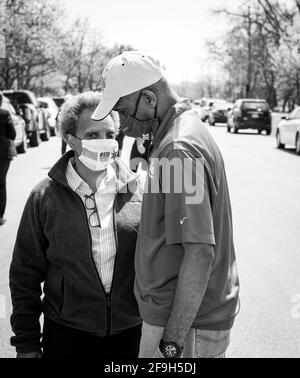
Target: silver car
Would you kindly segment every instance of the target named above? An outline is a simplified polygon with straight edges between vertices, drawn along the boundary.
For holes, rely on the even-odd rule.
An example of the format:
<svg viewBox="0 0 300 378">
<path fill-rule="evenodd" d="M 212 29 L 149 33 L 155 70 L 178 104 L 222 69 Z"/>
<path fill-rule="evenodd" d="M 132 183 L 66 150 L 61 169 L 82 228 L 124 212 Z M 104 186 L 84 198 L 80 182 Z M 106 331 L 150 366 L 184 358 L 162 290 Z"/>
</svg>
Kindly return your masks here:
<svg viewBox="0 0 300 378">
<path fill-rule="evenodd" d="M 278 126 L 276 133 L 276 140 L 277 148 L 284 149 L 286 145 L 296 148 L 296 153 L 300 156 L 300 107 L 297 107 L 290 115 L 286 117 L 282 117 L 282 119 Z"/>
</svg>

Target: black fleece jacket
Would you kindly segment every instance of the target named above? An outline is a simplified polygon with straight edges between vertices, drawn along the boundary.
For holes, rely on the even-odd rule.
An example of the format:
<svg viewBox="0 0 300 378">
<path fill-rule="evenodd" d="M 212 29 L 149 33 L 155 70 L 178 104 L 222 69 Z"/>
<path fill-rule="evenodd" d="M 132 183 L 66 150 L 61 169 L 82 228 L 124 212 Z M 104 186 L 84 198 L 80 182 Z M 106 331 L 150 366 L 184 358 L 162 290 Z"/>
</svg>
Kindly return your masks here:
<svg viewBox="0 0 300 378">
<path fill-rule="evenodd" d="M 117 161 L 116 166 L 119 188 L 114 207 L 116 240 L 118 245 L 111 294 L 106 295 L 93 259 L 90 233 L 85 208 L 80 197 L 69 188 L 66 178 L 67 163 L 74 154 L 71 150 L 51 170 L 48 178 L 40 183 L 32 192 L 25 207 L 16 240 L 10 271 L 10 285 L 13 307 L 11 323 L 15 336 L 11 338 L 11 343 L 19 353 L 29 353 L 41 349 L 41 333 L 39 319 L 41 314 L 64 326 L 84 331 L 99 336 L 112 335 L 142 323 L 133 291 L 134 279 L 134 256 L 141 209 L 142 194 L 135 175 L 124 167 L 123 163 Z"/>
</svg>

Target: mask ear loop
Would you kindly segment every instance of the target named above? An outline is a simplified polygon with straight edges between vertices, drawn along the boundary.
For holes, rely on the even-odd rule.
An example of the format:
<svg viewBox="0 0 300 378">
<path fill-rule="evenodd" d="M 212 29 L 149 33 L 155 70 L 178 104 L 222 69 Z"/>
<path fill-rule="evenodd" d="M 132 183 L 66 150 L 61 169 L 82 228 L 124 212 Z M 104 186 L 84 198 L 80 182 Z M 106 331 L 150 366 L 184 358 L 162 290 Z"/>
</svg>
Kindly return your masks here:
<svg viewBox="0 0 300 378">
<path fill-rule="evenodd" d="M 73 151 L 79 156 L 78 151 L 77 153 L 78 146 L 78 142 L 75 142 L 78 141 L 81 143 L 82 143 L 82 140 L 79 138 L 70 134 L 67 134 L 66 137 L 66 141 Z M 82 148 L 82 145 L 81 146 Z"/>
</svg>

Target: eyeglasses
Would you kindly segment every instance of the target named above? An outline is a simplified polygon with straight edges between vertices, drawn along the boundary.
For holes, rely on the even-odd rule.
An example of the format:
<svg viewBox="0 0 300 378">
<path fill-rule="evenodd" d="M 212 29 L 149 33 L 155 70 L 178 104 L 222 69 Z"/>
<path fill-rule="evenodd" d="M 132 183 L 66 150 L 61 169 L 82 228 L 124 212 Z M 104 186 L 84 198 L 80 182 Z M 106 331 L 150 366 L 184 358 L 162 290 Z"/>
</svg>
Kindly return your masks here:
<svg viewBox="0 0 300 378">
<path fill-rule="evenodd" d="M 91 196 L 85 196 L 85 206 L 87 210 L 92 211 L 92 212 L 88 217 L 89 224 L 91 228 L 101 228 L 101 223 L 99 215 L 97 208 L 94 194 L 89 195 Z"/>
</svg>

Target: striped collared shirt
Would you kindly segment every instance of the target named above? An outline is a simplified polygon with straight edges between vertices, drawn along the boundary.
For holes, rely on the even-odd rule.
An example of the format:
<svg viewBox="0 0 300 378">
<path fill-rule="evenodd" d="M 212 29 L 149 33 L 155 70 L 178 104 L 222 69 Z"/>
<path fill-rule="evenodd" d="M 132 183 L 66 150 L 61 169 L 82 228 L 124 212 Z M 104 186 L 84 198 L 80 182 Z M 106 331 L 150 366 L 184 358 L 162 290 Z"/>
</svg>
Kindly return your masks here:
<svg viewBox="0 0 300 378">
<path fill-rule="evenodd" d="M 115 259 L 117 250 L 114 228 L 114 203 L 117 191 L 117 181 L 115 172 L 113 167 L 109 166 L 107 170 L 107 175 L 102 181 L 97 191 L 94 195 L 95 201 L 100 219 L 101 227 L 91 227 L 91 225 L 97 224 L 97 218 L 96 213 L 92 215 L 93 211 L 86 208 L 86 212 L 88 219 L 90 216 L 89 228 L 91 233 L 93 258 L 106 293 L 110 293 L 112 284 Z M 92 191 L 87 183 L 78 175 L 73 166 L 74 159 L 70 159 L 66 173 L 66 176 L 68 184 L 73 191 L 79 195 L 84 204 L 86 203 L 86 197 L 91 195 Z"/>
</svg>

